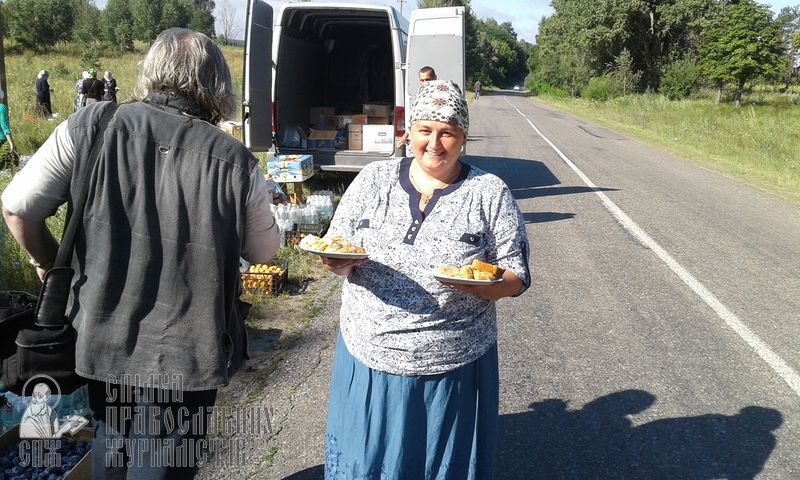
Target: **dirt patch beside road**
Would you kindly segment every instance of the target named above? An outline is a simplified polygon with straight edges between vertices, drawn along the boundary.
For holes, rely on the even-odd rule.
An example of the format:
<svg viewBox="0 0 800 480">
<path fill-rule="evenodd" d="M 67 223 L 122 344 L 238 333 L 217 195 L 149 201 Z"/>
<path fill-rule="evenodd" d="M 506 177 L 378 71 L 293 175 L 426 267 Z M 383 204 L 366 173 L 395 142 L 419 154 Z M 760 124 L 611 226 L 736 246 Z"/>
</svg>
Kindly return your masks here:
<svg viewBox="0 0 800 480">
<path fill-rule="evenodd" d="M 341 279 L 322 272 L 314 272 L 315 279 L 308 284 L 302 293 L 254 299 L 254 307 L 248 320 L 251 358 L 229 386 L 219 391 L 215 409 L 218 413 L 209 435 L 209 445 L 217 447 L 198 475 L 197 479 L 279 479 L 322 463 L 324 456 L 324 428 L 330 360 L 337 332 Z"/>
</svg>

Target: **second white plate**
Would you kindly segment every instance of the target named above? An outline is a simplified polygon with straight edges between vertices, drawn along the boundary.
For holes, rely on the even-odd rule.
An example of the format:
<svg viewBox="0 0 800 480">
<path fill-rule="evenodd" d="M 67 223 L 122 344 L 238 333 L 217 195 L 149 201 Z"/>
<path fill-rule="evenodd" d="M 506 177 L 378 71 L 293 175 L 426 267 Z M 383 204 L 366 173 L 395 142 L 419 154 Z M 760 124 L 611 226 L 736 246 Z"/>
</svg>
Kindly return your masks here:
<svg viewBox="0 0 800 480">
<path fill-rule="evenodd" d="M 350 253 L 328 252 L 307 249 L 300 246 L 303 251 L 324 257 L 328 258 L 337 259 L 363 259 L 368 258 L 368 253 Z"/>
<path fill-rule="evenodd" d="M 482 280 L 470 279 L 455 277 L 449 277 L 437 272 L 433 272 L 433 276 L 438 280 L 443 283 L 457 284 L 464 285 L 488 285 L 502 282 L 504 280 L 502 278 L 494 280 Z"/>
</svg>

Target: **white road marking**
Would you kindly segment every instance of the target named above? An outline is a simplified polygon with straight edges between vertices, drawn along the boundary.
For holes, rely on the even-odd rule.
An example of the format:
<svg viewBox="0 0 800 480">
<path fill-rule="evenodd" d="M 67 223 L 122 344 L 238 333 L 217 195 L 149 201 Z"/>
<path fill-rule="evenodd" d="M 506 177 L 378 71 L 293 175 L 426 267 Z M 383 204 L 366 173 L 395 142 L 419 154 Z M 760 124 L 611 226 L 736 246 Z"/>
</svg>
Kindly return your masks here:
<svg viewBox="0 0 800 480">
<path fill-rule="evenodd" d="M 688 286 L 708 305 L 716 312 L 718 316 L 764 360 L 790 387 L 800 397 L 800 375 L 764 342 L 743 322 L 723 304 L 717 299 L 715 295 L 700 282 L 642 229 L 612 201 L 555 145 L 516 107 L 505 97 L 506 102 L 520 114 L 534 130 L 584 182 L 601 200 L 604 206 L 626 230 L 651 251 L 660 259 Z"/>
</svg>

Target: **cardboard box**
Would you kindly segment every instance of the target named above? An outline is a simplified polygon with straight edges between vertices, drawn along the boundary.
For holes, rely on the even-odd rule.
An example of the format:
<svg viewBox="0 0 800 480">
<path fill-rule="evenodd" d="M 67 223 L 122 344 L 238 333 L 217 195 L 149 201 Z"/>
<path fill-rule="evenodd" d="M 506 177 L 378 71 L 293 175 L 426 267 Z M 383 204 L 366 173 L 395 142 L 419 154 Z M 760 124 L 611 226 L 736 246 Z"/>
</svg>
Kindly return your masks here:
<svg viewBox="0 0 800 480">
<path fill-rule="evenodd" d="M 313 176 L 314 172 L 313 156 L 309 155 L 280 155 L 267 162 L 267 172 L 275 182 L 283 183 L 292 182 L 302 182 Z"/>
<path fill-rule="evenodd" d="M 310 133 L 308 140 L 308 149 L 336 149 L 336 140 L 337 130 L 317 130 Z"/>
<path fill-rule="evenodd" d="M 369 116 L 368 119 L 367 124 L 372 125 L 387 125 L 391 124 L 390 117 Z"/>
<path fill-rule="evenodd" d="M 362 125 L 362 150 L 367 151 L 392 152 L 395 146 L 394 129 L 392 125 Z"/>
<path fill-rule="evenodd" d="M 376 103 L 374 104 L 363 104 L 363 108 L 362 112 L 368 116 L 385 117 L 390 117 L 392 113 L 392 106 L 388 104 L 380 103 Z"/>
<path fill-rule="evenodd" d="M 314 125 L 319 121 L 322 117 L 330 115 L 335 115 L 335 107 L 310 107 L 309 112 L 309 124 Z"/>
<path fill-rule="evenodd" d="M 352 123 L 348 125 L 348 149 L 353 150 L 362 150 L 363 146 L 363 140 L 362 125 L 358 124 L 352 124 Z"/>
<path fill-rule="evenodd" d="M 338 130 L 344 128 L 347 123 L 346 121 L 347 117 L 339 115 L 324 115 L 320 123 L 323 130 Z"/>
<path fill-rule="evenodd" d="M 365 114 L 349 114 L 341 116 L 344 120 L 344 124 L 348 125 L 352 124 L 357 125 L 362 125 L 367 124 L 368 116 Z"/>
</svg>

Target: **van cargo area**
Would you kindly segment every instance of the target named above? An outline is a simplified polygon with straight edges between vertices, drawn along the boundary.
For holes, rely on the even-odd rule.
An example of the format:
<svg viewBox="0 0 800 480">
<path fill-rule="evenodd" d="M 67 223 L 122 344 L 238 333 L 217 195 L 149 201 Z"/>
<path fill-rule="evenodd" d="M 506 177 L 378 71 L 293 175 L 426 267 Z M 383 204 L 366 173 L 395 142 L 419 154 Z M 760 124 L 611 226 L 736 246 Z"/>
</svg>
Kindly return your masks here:
<svg viewBox="0 0 800 480">
<path fill-rule="evenodd" d="M 401 51 L 404 46 L 393 45 L 391 22 L 387 10 L 336 8 L 286 8 L 279 22 L 281 30 L 276 63 L 274 93 L 274 117 L 277 148 L 283 154 L 312 153 L 315 164 L 327 169 L 357 169 L 378 157 L 391 157 L 394 153 L 394 112 L 396 87 L 395 60 L 395 49 Z M 379 143 L 349 143 L 358 124 L 384 125 Z"/>
</svg>

